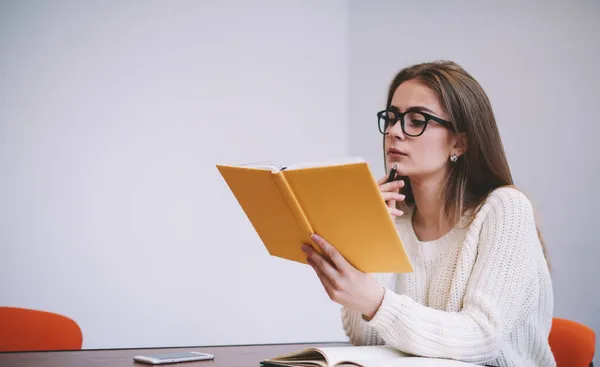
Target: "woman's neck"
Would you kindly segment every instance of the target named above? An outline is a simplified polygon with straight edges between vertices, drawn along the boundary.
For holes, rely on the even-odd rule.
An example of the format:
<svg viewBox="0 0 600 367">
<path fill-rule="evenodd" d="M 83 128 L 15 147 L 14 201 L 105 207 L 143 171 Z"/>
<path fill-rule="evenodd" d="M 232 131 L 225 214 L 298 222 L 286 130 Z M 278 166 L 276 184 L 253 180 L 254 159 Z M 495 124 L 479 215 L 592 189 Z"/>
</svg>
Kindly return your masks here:
<svg viewBox="0 0 600 367">
<path fill-rule="evenodd" d="M 416 178 L 410 178 L 411 182 L 411 187 L 416 207 L 413 219 L 413 225 L 416 231 L 420 232 L 421 240 L 428 241 L 426 240 L 439 238 L 451 229 L 451 225 L 448 221 L 448 219 L 444 213 L 444 189 L 445 177 L 430 177 L 422 179 Z"/>
</svg>

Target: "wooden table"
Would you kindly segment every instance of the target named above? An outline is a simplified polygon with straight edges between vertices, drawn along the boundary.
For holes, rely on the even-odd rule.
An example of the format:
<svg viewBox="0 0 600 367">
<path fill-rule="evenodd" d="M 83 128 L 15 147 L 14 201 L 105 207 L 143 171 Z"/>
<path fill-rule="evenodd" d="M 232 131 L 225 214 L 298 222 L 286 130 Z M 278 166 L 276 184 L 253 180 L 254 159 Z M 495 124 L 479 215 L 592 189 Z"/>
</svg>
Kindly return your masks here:
<svg viewBox="0 0 600 367">
<path fill-rule="evenodd" d="M 346 343 L 318 343 L 314 344 L 280 344 L 258 345 L 224 346 L 214 346 L 171 348 L 125 349 L 42 352 L 24 352 L 0 353 L 0 367 L 98 367 L 102 366 L 111 367 L 150 367 L 151 365 L 134 362 L 132 356 L 144 354 L 159 354 L 186 351 L 197 351 L 210 353 L 215 355 L 215 359 L 210 361 L 187 362 L 176 364 L 168 364 L 163 366 L 192 367 L 259 367 L 261 360 L 273 357 L 307 347 L 324 346 L 349 345 Z"/>
</svg>

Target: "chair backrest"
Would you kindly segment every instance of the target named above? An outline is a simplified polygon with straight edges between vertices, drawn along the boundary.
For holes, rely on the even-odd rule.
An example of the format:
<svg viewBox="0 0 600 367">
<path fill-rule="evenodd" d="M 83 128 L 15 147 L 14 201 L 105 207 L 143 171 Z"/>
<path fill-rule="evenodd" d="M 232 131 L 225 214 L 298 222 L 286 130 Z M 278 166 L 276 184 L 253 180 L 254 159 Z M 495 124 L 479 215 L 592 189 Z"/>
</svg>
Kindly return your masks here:
<svg viewBox="0 0 600 367">
<path fill-rule="evenodd" d="M 58 314 L 44 311 L 13 307 L 0 307 L 0 351 L 31 351 L 54 350 L 77 350 L 82 348 L 83 336 L 80 328 L 76 322 L 69 318 Z"/>
<path fill-rule="evenodd" d="M 554 318 L 549 337 L 549 343 L 558 367 L 590 367 L 595 353 L 595 334 L 593 330 L 585 325 L 574 321 L 560 318 Z"/>
</svg>

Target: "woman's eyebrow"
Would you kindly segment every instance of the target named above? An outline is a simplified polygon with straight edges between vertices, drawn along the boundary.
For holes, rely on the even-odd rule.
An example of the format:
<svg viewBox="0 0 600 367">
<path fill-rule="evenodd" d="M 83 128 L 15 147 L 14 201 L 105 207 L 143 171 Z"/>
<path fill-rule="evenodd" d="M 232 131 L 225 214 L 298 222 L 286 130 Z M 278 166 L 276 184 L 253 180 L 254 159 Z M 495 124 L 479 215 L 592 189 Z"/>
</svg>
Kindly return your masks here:
<svg viewBox="0 0 600 367">
<path fill-rule="evenodd" d="M 427 107 L 423 106 L 413 106 L 409 108 L 406 110 L 415 111 L 420 111 L 429 112 L 433 114 L 437 114 L 434 111 Z"/>
<path fill-rule="evenodd" d="M 432 113 L 432 114 L 436 114 L 436 112 L 435 112 L 429 108 L 424 106 L 412 106 L 408 108 L 407 107 L 406 111 L 420 111 Z M 393 105 L 391 106 L 399 111 L 401 110 L 397 107 L 398 106 Z"/>
</svg>

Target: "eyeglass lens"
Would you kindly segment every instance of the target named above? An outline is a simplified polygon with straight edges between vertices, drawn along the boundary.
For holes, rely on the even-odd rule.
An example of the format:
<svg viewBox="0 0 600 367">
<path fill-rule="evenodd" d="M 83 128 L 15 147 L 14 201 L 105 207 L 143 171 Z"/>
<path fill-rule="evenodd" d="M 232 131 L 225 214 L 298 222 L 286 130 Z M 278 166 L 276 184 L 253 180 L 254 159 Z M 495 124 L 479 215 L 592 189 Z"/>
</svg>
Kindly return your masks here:
<svg viewBox="0 0 600 367">
<path fill-rule="evenodd" d="M 426 120 L 425 116 L 418 112 L 410 112 L 403 116 L 404 123 L 402 127 L 405 134 L 413 136 L 420 135 L 423 131 L 426 125 Z M 379 128 L 380 132 L 384 134 L 389 132 L 389 129 L 391 129 L 399 119 L 399 115 L 392 111 L 385 111 L 380 114 L 379 119 Z"/>
</svg>

